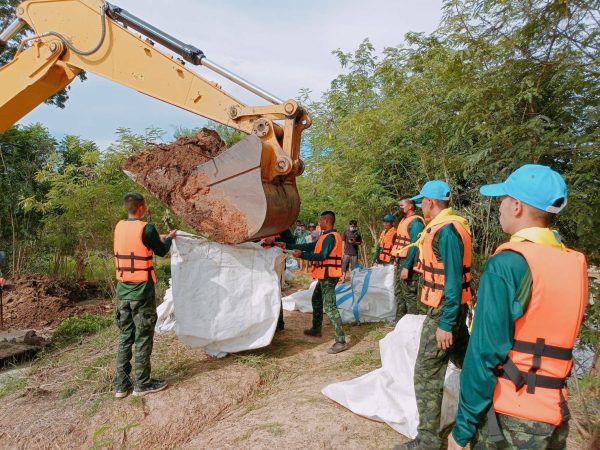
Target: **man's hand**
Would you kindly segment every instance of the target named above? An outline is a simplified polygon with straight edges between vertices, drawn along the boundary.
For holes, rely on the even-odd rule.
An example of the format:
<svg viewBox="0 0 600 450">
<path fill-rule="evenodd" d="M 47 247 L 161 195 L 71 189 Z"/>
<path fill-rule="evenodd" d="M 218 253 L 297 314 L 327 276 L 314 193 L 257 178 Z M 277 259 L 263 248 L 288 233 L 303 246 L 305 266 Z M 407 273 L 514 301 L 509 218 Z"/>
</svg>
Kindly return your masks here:
<svg viewBox="0 0 600 450">
<path fill-rule="evenodd" d="M 403 268 L 400 275 L 400 279 L 405 281 L 408 280 L 409 274 L 409 270 L 407 268 Z"/>
<path fill-rule="evenodd" d="M 5 279 L 2 277 L 0 277 L 0 287 L 3 287 L 5 284 Z"/>
<path fill-rule="evenodd" d="M 300 258 L 300 257 L 302 253 L 302 251 L 300 250 L 294 250 L 293 252 L 293 256 L 296 258 Z"/>
<path fill-rule="evenodd" d="M 267 237 L 263 238 L 260 242 L 260 244 L 268 245 L 272 245 L 274 243 L 275 239 L 275 237 L 273 236 L 269 237 Z"/>
<path fill-rule="evenodd" d="M 437 348 L 441 350 L 447 350 L 451 347 L 453 342 L 453 338 L 452 333 L 438 328 L 436 331 Z"/>
<path fill-rule="evenodd" d="M 168 235 L 171 239 L 175 239 L 177 234 L 178 230 L 173 230 L 171 231 L 170 231 Z"/>
<path fill-rule="evenodd" d="M 448 450 L 460 450 L 464 448 L 458 444 L 455 440 L 451 432 L 450 435 L 448 437 Z"/>
</svg>

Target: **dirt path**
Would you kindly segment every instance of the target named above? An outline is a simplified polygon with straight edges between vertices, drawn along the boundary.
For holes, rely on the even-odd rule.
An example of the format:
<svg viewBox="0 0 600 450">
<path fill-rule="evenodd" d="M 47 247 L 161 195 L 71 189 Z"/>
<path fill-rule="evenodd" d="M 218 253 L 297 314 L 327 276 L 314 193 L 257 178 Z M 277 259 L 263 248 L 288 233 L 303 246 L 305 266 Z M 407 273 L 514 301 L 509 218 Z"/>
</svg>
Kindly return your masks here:
<svg viewBox="0 0 600 450">
<path fill-rule="evenodd" d="M 28 370 L 0 377 L 0 449 L 101 448 L 214 448 L 277 448 L 372 449 L 389 448 L 404 439 L 387 426 L 358 417 L 324 397 L 320 391 L 326 384 L 350 378 L 367 372 L 379 364 L 377 342 L 389 329 L 381 325 L 347 327 L 352 349 L 339 355 L 328 355 L 324 352 L 333 340 L 329 325 L 324 328 L 324 338 L 317 339 L 304 336 L 301 331 L 309 325 L 310 315 L 294 312 L 285 314 L 286 330 L 277 334 L 269 348 L 227 356 L 220 360 L 212 359 L 202 352 L 185 349 L 172 334 L 157 336 L 153 364 L 154 375 L 167 377 L 172 385 L 164 392 L 142 398 L 113 399 L 111 389 L 116 344 L 116 330 L 112 327 L 63 349 L 46 354 Z"/>
</svg>

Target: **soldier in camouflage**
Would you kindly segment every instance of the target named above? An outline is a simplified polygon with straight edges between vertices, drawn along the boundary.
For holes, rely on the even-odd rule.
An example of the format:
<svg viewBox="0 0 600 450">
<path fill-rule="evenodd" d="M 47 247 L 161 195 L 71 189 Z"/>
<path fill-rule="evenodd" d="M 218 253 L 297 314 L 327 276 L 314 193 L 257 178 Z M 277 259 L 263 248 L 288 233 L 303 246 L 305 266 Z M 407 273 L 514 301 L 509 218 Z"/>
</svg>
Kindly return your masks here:
<svg viewBox="0 0 600 450">
<path fill-rule="evenodd" d="M 143 281 L 136 282 L 126 281 L 130 272 L 126 270 L 117 270 L 117 276 L 123 279 L 117 283 L 116 292 L 117 301 L 116 310 L 116 322 L 120 332 L 114 384 L 116 398 L 124 398 L 133 390 L 134 395 L 140 396 L 167 388 L 167 381 L 150 379 L 151 366 L 150 361 L 153 345 L 154 328 L 157 320 L 155 297 L 155 276 L 151 259 L 146 263 L 151 267 L 144 269 L 147 274 Z M 117 226 L 115 233 L 115 243 L 122 242 L 127 248 L 118 250 L 122 255 L 132 255 L 141 248 L 151 255 L 165 256 L 169 252 L 172 241 L 176 235 L 176 229 L 165 236 L 160 236 L 152 224 L 140 224 L 141 235 L 117 235 L 121 233 L 129 233 L 128 229 L 138 229 L 132 222 L 141 221 L 148 209 L 142 194 L 129 193 L 124 196 L 124 207 L 129 215 L 124 227 Z M 135 346 L 135 384 L 131 377 L 132 346 Z M 119 265 L 129 265 L 129 259 L 117 259 Z M 131 259 L 131 266 L 135 262 Z"/>
<path fill-rule="evenodd" d="M 394 450 L 410 449 L 439 450 L 443 445 L 440 430 L 440 423 L 445 373 L 449 360 L 461 368 L 469 338 L 465 320 L 468 312 L 467 304 L 462 304 L 463 278 L 463 256 L 467 250 L 459 233 L 449 219 L 467 222 L 461 217 L 455 215 L 449 205 L 450 188 L 444 181 L 433 181 L 425 184 L 420 194 L 410 200 L 422 200 L 422 207 L 425 219 L 429 222 L 428 227 L 436 220 L 439 224 L 448 223 L 442 226 L 436 234 L 428 252 L 432 252 L 443 265 L 444 281 L 441 301 L 439 305 L 428 309 L 421 333 L 419 349 L 414 371 L 414 384 L 417 407 L 419 415 L 418 436 L 413 440 L 397 446 Z M 427 228 L 423 233 L 431 231 Z"/>
</svg>

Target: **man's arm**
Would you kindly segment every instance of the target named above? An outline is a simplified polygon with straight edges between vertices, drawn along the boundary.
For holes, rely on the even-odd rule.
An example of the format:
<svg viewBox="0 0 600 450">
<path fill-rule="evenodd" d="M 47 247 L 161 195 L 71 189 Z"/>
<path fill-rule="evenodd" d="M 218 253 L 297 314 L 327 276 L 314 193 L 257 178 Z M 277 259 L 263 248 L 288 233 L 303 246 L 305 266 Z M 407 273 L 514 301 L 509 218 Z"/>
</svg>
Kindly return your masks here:
<svg viewBox="0 0 600 450">
<path fill-rule="evenodd" d="M 409 232 L 411 243 L 416 242 L 420 234 L 423 230 L 425 226 L 421 220 L 415 219 L 410 223 L 409 228 Z M 413 268 L 418 248 L 415 246 L 409 248 L 407 256 L 404 261 L 402 267 L 409 270 Z"/>
<path fill-rule="evenodd" d="M 153 251 L 157 256 L 164 257 L 168 253 L 171 247 L 172 239 L 169 235 L 162 241 L 159 234 L 153 224 L 147 224 L 144 229 L 142 236 L 142 241 L 145 246 Z"/>
<path fill-rule="evenodd" d="M 449 224 L 441 228 L 435 240 L 434 247 L 437 247 L 437 252 L 444 265 L 445 280 L 444 291 L 444 299 L 441 306 L 442 310 L 442 314 L 439 321 L 439 328 L 447 332 L 451 332 L 458 318 L 461 303 L 463 276 L 463 261 L 464 247 L 461 239 L 453 225 Z"/>
<path fill-rule="evenodd" d="M 522 315 L 531 294 L 531 273 L 523 257 L 515 252 L 502 252 L 489 260 L 481 278 L 473 328 L 461 373 L 459 406 L 452 434 L 457 443 L 463 447 L 472 439 L 480 422 L 491 403 L 497 379 L 493 371 L 499 365 L 504 363 L 507 355 L 513 344 L 514 322 Z"/>
<path fill-rule="evenodd" d="M 317 243 L 305 244 L 305 247 L 312 246 L 312 249 L 306 249 L 298 248 L 301 246 L 296 246 L 296 250 L 302 250 L 300 258 L 310 261 L 322 261 L 328 258 L 329 255 L 335 246 L 335 237 L 330 233 L 324 240 L 320 253 L 314 253 L 314 249 Z"/>
</svg>

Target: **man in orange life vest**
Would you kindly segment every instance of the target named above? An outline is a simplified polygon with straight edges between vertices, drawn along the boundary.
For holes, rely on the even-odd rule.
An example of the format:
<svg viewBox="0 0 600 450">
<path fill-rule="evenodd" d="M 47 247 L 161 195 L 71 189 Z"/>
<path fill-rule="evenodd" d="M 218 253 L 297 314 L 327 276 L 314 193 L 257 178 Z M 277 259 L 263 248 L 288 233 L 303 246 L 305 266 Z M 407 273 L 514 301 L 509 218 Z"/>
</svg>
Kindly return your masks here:
<svg viewBox="0 0 600 450">
<path fill-rule="evenodd" d="M 418 248 L 409 244 L 415 243 L 425 226 L 424 218 L 415 212 L 415 202 L 408 197 L 404 197 L 399 201 L 399 206 L 403 213 L 403 217 L 397 227 L 395 240 L 391 255 L 395 258 L 395 269 L 394 292 L 397 308 L 396 317 L 397 321 L 407 314 L 424 314 L 427 310 L 417 297 L 420 274 L 414 270 L 417 263 Z"/>
<path fill-rule="evenodd" d="M 414 371 L 414 386 L 419 417 L 418 436 L 413 440 L 396 447 L 402 449 L 441 449 L 442 443 L 439 433 L 444 379 L 449 359 L 460 368 L 468 343 L 468 330 L 465 322 L 468 311 L 467 303 L 472 299 L 471 284 L 471 235 L 467 220 L 458 215 L 449 207 L 450 197 L 450 188 L 446 182 L 438 180 L 426 182 L 419 194 L 410 200 L 421 201 L 423 213 L 428 224 L 417 241 L 419 252 L 419 269 L 423 275 L 423 284 L 421 290 L 421 302 L 429 307 L 421 333 L 419 349 Z"/>
<path fill-rule="evenodd" d="M 323 232 L 317 242 L 302 244 L 289 244 L 286 248 L 294 250 L 294 257 L 304 259 L 313 262 L 312 275 L 318 282 L 312 295 L 313 318 L 312 328 L 304 330 L 305 335 L 317 337 L 321 337 L 323 316 L 324 309 L 334 329 L 335 341 L 332 347 L 327 350 L 328 353 L 333 354 L 347 350 L 348 346 L 346 342 L 341 317 L 336 304 L 335 288 L 342 274 L 342 236 L 333 228 L 335 224 L 335 214 L 331 211 L 326 211 L 321 214 L 319 224 Z"/>
<path fill-rule="evenodd" d="M 383 218 L 384 229 L 381 233 L 375 249 L 375 258 L 374 262 L 377 264 L 387 265 L 392 263 L 392 250 L 396 236 L 396 230 L 393 225 L 395 221 L 395 216 L 391 214 L 386 214 Z"/>
<path fill-rule="evenodd" d="M 475 438 L 475 448 L 536 449 L 566 449 L 569 416 L 566 382 L 572 368 L 572 352 L 587 304 L 587 269 L 584 255 L 564 247 L 555 233 L 548 228 L 554 217 L 567 204 L 567 187 L 561 175 L 543 165 L 525 165 L 513 172 L 504 183 L 484 186 L 479 190 L 483 195 L 500 197 L 499 218 L 503 231 L 511 235 L 510 241 L 500 246 L 486 264 L 480 282 L 472 334 L 460 379 L 460 402 L 453 431 L 449 439 L 449 449 L 462 448 Z"/>
<path fill-rule="evenodd" d="M 116 267 L 116 275 L 118 282 L 116 289 L 117 302 L 116 320 L 120 333 L 114 384 L 116 398 L 125 398 L 133 388 L 133 394 L 139 396 L 159 391 L 167 387 L 165 380 L 150 379 L 151 366 L 150 361 L 153 344 L 154 327 L 157 320 L 155 298 L 155 289 L 156 277 L 153 265 L 153 255 L 164 256 L 169 252 L 172 240 L 176 235 L 176 230 L 172 231 L 166 236 L 160 236 L 153 225 L 142 220 L 147 211 L 147 206 L 142 195 L 137 193 L 129 193 L 124 196 L 124 206 L 129 219 L 120 221 L 116 226 L 114 234 L 114 252 Z M 135 365 L 135 388 L 130 377 L 133 344 L 136 348 Z"/>
</svg>

